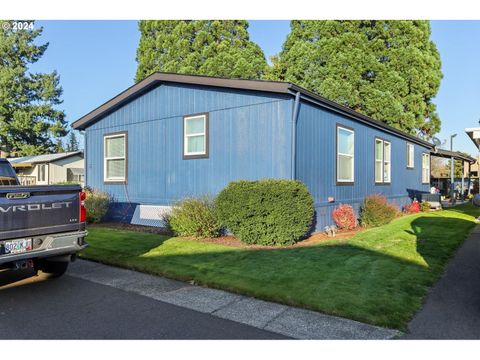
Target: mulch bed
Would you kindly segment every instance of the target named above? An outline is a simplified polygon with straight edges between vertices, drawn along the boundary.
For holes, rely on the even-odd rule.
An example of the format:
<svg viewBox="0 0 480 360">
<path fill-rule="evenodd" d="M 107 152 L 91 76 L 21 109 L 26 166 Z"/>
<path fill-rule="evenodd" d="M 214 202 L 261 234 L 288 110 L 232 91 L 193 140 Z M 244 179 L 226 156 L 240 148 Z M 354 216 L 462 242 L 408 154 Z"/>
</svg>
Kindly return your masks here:
<svg viewBox="0 0 480 360">
<path fill-rule="evenodd" d="M 258 250 L 305 247 L 303 246 L 313 246 L 324 241 L 335 240 L 345 240 L 364 230 L 362 227 L 358 227 L 353 230 L 338 230 L 335 237 L 330 237 L 326 234 L 322 232 L 318 232 L 313 234 L 309 237 L 292 245 L 281 246 L 250 245 L 245 243 L 233 236 L 223 236 L 215 238 L 209 238 L 199 239 L 191 237 L 185 237 L 188 239 L 211 244 L 221 245 L 239 248 Z M 173 236 L 173 233 L 167 229 L 155 227 L 113 222 L 106 222 L 99 224 L 89 224 L 88 227 L 105 227 L 115 229 L 125 230 L 163 235 L 169 236 Z"/>
<path fill-rule="evenodd" d="M 335 237 L 330 237 L 324 233 L 320 232 L 313 234 L 309 237 L 292 245 L 284 246 L 275 246 L 253 245 L 249 245 L 242 242 L 237 238 L 233 236 L 224 236 L 216 238 L 196 239 L 191 237 L 190 239 L 206 243 L 222 245 L 238 248 L 242 248 L 258 250 L 289 248 L 294 248 L 308 246 L 313 246 L 319 243 L 330 240 L 345 240 L 364 230 L 364 228 L 358 227 L 353 230 L 338 230 Z"/>
<path fill-rule="evenodd" d="M 324 241 L 335 240 L 346 240 L 367 228 L 357 226 L 357 228 L 353 230 L 337 230 L 336 237 L 329 237 L 325 232 L 318 232 L 313 234 L 307 238 L 292 245 L 282 246 L 248 245 L 242 242 L 237 238 L 233 236 L 223 236 L 215 238 L 204 238 L 202 239 L 190 237 L 184 237 L 188 239 L 206 243 L 222 245 L 238 248 L 252 249 L 257 250 L 291 248 L 309 246 L 313 246 Z M 108 228 L 125 230 L 169 236 L 175 236 L 170 230 L 163 228 L 114 222 L 105 222 L 100 224 L 89 224 L 88 227 L 108 227 Z M 400 216 L 409 215 L 403 213 Z"/>
<path fill-rule="evenodd" d="M 134 231 L 139 232 L 156 234 L 169 236 L 173 236 L 172 232 L 164 228 L 131 224 L 114 222 L 105 222 L 98 224 L 88 224 L 88 227 L 105 227 L 115 229 Z"/>
</svg>

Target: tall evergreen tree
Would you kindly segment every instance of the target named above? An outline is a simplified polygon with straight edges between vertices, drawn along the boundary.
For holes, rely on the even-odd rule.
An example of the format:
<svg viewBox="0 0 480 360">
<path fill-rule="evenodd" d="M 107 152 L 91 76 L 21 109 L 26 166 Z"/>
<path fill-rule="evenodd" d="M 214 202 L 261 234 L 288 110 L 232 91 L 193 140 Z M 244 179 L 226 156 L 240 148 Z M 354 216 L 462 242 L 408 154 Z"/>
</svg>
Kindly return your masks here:
<svg viewBox="0 0 480 360">
<path fill-rule="evenodd" d="M 61 153 L 65 152 L 65 149 L 64 144 L 61 138 L 58 138 L 55 144 L 55 150 L 54 148 L 55 153 Z"/>
<path fill-rule="evenodd" d="M 468 166 L 464 164 L 461 163 L 464 163 L 460 160 L 454 160 L 454 174 L 455 178 L 461 178 L 462 176 L 462 164 L 464 168 L 468 168 Z M 448 160 L 448 174 L 450 174 L 451 168 L 451 160 Z M 465 156 L 471 156 L 467 153 L 459 151 L 461 152 L 459 153 Z"/>
<path fill-rule="evenodd" d="M 79 143 L 78 141 L 75 133 L 74 130 L 71 130 L 67 141 L 67 146 L 66 148 L 68 152 L 78 151 L 79 149 Z"/>
<path fill-rule="evenodd" d="M 266 75 L 266 79 L 281 80 L 293 82 L 350 108 L 412 134 L 419 133 L 427 138 L 440 131 L 440 121 L 435 105 L 432 101 L 438 91 L 442 77 L 440 57 L 435 45 L 430 39 L 430 25 L 428 21 L 291 21 L 291 30 L 279 55 L 272 58 L 273 65 Z"/>
<path fill-rule="evenodd" d="M 249 40 L 248 27 L 248 22 L 243 20 L 229 20 L 225 21 L 215 20 L 193 20 L 151 21 L 139 21 L 139 29 L 141 33 L 140 42 L 137 51 L 137 58 L 138 66 L 135 81 L 140 81 L 152 73 L 158 71 L 213 76 L 256 79 L 261 78 L 267 66 L 264 54 L 258 45 Z"/>
<path fill-rule="evenodd" d="M 55 71 L 51 73 L 28 73 L 28 66 L 38 61 L 47 49 L 48 43 L 41 45 L 35 43 L 36 38 L 41 34 L 42 29 L 30 30 L 14 30 L 3 27 L 0 31 L 0 143 L 10 151 L 14 151 L 19 155 L 32 155 L 55 151 L 55 138 L 66 135 L 66 124 L 64 112 L 55 108 L 61 101 L 62 90 L 59 84 L 59 76 Z"/>
</svg>

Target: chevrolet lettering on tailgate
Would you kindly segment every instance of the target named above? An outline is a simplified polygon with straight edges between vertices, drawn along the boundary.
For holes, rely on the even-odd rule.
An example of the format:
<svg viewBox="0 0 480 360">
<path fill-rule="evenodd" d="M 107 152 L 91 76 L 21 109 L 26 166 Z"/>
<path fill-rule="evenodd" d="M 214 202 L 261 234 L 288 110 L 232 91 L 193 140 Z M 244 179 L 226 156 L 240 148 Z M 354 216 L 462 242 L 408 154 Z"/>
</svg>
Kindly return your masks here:
<svg viewBox="0 0 480 360">
<path fill-rule="evenodd" d="M 0 274 L 4 271 L 28 268 L 41 271 L 58 276 L 63 274 L 66 270 L 70 261 L 74 260 L 77 252 L 87 247 L 85 240 L 87 233 L 85 229 L 86 217 L 86 210 L 84 206 L 85 195 L 80 185 L 56 185 L 24 186 L 20 185 L 15 171 L 8 160 L 0 158 Z"/>
<path fill-rule="evenodd" d="M 72 203 L 73 202 L 57 202 L 59 203 L 41 204 L 35 204 L 19 205 L 15 205 L 6 207 L 0 206 L 0 212 L 7 213 L 11 211 L 13 212 L 20 211 L 31 211 L 52 210 L 65 208 L 69 208 Z"/>
</svg>

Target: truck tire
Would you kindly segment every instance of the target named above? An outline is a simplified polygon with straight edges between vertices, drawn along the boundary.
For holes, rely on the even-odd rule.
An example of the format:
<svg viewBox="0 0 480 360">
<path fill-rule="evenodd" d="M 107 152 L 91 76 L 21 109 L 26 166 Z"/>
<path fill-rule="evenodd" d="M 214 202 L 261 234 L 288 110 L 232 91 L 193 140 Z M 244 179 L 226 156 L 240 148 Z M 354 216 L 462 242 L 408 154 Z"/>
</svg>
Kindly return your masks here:
<svg viewBox="0 0 480 360">
<path fill-rule="evenodd" d="M 47 261 L 42 261 L 39 265 L 39 270 L 50 275 L 52 277 L 59 277 L 63 275 L 66 271 L 68 267 L 69 263 L 70 262 L 64 261 L 51 261 L 45 260 Z"/>
</svg>

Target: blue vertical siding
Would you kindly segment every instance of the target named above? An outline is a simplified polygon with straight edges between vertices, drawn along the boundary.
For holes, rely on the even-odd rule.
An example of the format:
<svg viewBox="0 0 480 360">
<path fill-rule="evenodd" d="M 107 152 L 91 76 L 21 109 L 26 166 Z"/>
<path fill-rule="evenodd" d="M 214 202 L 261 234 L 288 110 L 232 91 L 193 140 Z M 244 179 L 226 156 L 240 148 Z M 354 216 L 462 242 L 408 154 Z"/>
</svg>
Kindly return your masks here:
<svg viewBox="0 0 480 360">
<path fill-rule="evenodd" d="M 307 185 L 314 198 L 317 217 L 317 229 L 321 229 L 325 226 L 333 223 L 331 213 L 334 207 L 341 203 L 352 204 L 358 213 L 359 206 L 367 194 L 382 194 L 400 207 L 411 201 L 410 196 L 417 192 L 424 192 L 429 190 L 429 185 L 421 185 L 422 153 L 429 153 L 429 149 L 419 145 L 414 145 L 415 150 L 414 169 L 406 169 L 406 140 L 379 130 L 338 114 L 318 107 L 302 100 L 300 107 L 297 126 L 296 155 L 296 177 Z M 337 124 L 353 128 L 355 132 L 355 148 L 354 185 L 336 185 L 336 128 Z M 376 185 L 374 179 L 374 146 L 375 136 L 391 142 L 391 185 Z M 329 203 L 327 197 L 334 197 L 335 203 Z"/>
<path fill-rule="evenodd" d="M 160 85 L 112 112 L 86 129 L 86 185 L 111 193 L 119 205 L 111 214 L 111 218 L 120 221 L 129 221 L 137 204 L 169 205 L 174 201 L 185 197 L 206 194 L 215 195 L 230 182 L 238 179 L 290 178 L 292 173 L 292 123 L 293 99 L 290 95 L 189 85 L 167 84 Z M 409 202 L 412 194 L 428 191 L 429 185 L 421 184 L 422 153 L 429 152 L 428 148 L 415 144 L 415 169 L 406 169 L 406 140 L 302 100 L 298 115 L 296 137 L 295 176 L 307 185 L 314 198 L 316 213 L 316 229 L 321 230 L 324 226 L 332 224 L 331 212 L 335 206 L 341 203 L 351 203 L 357 210 L 366 195 L 380 193 L 385 195 L 400 207 Z M 103 135 L 125 130 L 128 134 L 128 184 L 105 184 L 103 180 Z M 183 160 L 183 116 L 203 112 L 209 112 L 209 158 Z M 336 128 L 337 124 L 353 128 L 355 132 L 355 181 L 353 185 L 336 185 Z M 374 140 L 376 136 L 391 142 L 391 185 L 376 185 L 374 181 Z M 327 197 L 334 197 L 335 203 L 328 203 Z"/>
<path fill-rule="evenodd" d="M 286 178 L 290 177 L 291 139 L 291 113 L 292 101 L 288 95 L 267 95 L 250 91 L 236 91 L 192 86 L 170 85 L 161 85 L 129 103 L 87 128 L 86 147 L 88 162 L 87 185 L 109 192 L 119 202 L 165 205 L 187 196 L 206 194 L 216 194 L 231 181 L 241 179 Z M 103 184 L 103 135 L 118 131 L 128 131 L 128 185 Z M 183 116 L 201 112 L 209 112 L 209 158 L 183 160 Z"/>
</svg>

